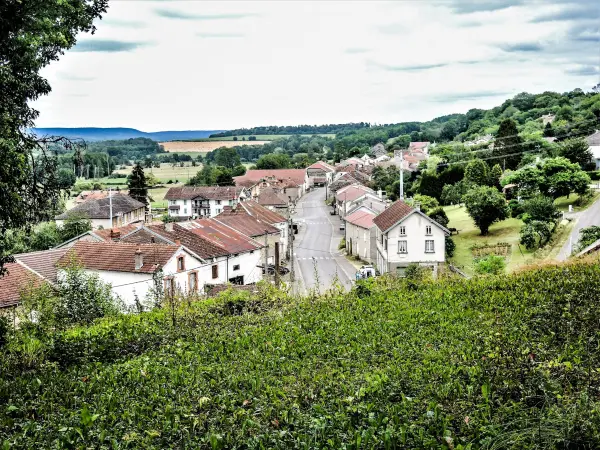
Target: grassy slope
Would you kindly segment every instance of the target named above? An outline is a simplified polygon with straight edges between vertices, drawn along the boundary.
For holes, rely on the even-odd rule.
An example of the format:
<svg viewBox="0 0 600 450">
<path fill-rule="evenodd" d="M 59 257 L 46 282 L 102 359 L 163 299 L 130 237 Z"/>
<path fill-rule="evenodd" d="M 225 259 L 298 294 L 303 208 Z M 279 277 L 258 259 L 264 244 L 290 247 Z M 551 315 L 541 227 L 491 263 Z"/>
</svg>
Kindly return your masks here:
<svg viewBox="0 0 600 450">
<path fill-rule="evenodd" d="M 487 236 L 481 236 L 480 231 L 474 224 L 467 212 L 465 207 L 453 206 L 444 207 L 449 219 L 449 227 L 457 228 L 460 234 L 452 236 L 456 246 L 455 256 L 451 259 L 458 265 L 463 267 L 467 273 L 473 273 L 473 259 L 470 247 L 476 244 L 492 244 L 502 242 L 509 242 L 512 246 L 511 256 L 508 261 L 507 270 L 511 271 L 516 269 L 531 262 L 533 258 L 533 253 L 518 245 L 520 237 L 519 233 L 523 224 L 522 220 L 510 218 L 492 225 Z"/>
<path fill-rule="evenodd" d="M 155 312 L 103 322 L 91 328 L 75 329 L 58 338 L 48 355 L 60 362 L 14 373 L 9 368 L 0 379 L 0 441 L 7 439 L 17 448 L 48 448 L 56 445 L 159 448 L 471 448 L 507 441 L 513 432 L 524 448 L 549 448 L 562 438 L 587 443 L 589 448 L 600 446 L 597 396 L 585 397 L 585 390 L 600 383 L 600 372 L 588 373 L 588 367 L 599 367 L 598 352 L 584 351 L 588 336 L 594 336 L 595 325 L 588 321 L 597 318 L 600 293 L 600 265 L 585 265 L 528 272 L 512 278 L 461 281 L 415 287 L 383 279 L 368 283 L 359 298 L 355 293 L 297 301 L 266 313 L 225 316 L 226 300 L 237 303 L 235 296 L 199 305 L 179 317 L 177 327 L 171 327 L 168 312 Z M 581 398 L 583 402 L 579 409 L 572 409 Z"/>
</svg>

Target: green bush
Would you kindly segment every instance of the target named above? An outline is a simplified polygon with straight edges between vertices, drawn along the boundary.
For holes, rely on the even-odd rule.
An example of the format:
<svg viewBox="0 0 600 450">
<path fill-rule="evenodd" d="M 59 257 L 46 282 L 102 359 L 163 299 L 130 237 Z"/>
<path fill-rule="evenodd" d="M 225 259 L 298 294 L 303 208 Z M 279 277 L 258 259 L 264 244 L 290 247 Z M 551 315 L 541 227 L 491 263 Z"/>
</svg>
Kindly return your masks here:
<svg viewBox="0 0 600 450">
<path fill-rule="evenodd" d="M 346 242 L 345 238 L 342 238 L 339 243 L 338 248 L 340 250 L 342 250 L 346 248 Z"/>
<path fill-rule="evenodd" d="M 6 316 L 0 315 L 0 349 L 5 345 L 8 337 L 9 327 L 9 325 L 8 320 Z"/>
<path fill-rule="evenodd" d="M 445 241 L 445 252 L 447 257 L 453 257 L 456 247 L 456 245 L 454 241 L 451 236 L 446 236 Z"/>
<path fill-rule="evenodd" d="M 552 232 L 555 226 L 554 223 L 536 220 L 532 220 L 530 217 L 526 217 L 525 223 L 520 232 L 520 243 L 530 250 L 535 249 L 544 245 L 549 241 L 552 235 Z"/>
<path fill-rule="evenodd" d="M 515 199 L 511 199 L 508 203 L 508 207 L 510 211 L 510 216 L 514 218 L 519 218 L 525 211 L 524 206 L 523 208 L 523 203 Z"/>
<path fill-rule="evenodd" d="M 485 275 L 497 275 L 503 273 L 506 267 L 506 263 L 504 258 L 500 256 L 491 254 L 484 257 L 478 259 L 475 264 L 475 273 Z"/>
<path fill-rule="evenodd" d="M 447 227 L 449 220 L 447 215 L 445 211 L 442 207 L 437 207 L 430 210 L 427 215 L 436 222 L 444 227 Z"/>
<path fill-rule="evenodd" d="M 6 448 L 366 448 L 527 449 L 600 448 L 600 402 L 598 395 L 600 358 L 598 330 L 600 303 L 589 299 L 600 298 L 600 265 L 579 263 L 539 269 L 501 277 L 477 277 L 470 280 L 420 281 L 417 289 L 406 289 L 412 281 L 385 276 L 362 281 L 351 292 L 272 303 L 272 308 L 225 315 L 218 308 L 237 298 L 234 294 L 193 304 L 178 311 L 175 325 L 166 309 L 102 319 L 93 324 L 44 335 L 21 329 L 0 354 L 0 440 Z M 257 300 L 282 296 L 277 290 L 256 295 Z M 23 364 L 12 365 L 19 356 Z"/>
</svg>

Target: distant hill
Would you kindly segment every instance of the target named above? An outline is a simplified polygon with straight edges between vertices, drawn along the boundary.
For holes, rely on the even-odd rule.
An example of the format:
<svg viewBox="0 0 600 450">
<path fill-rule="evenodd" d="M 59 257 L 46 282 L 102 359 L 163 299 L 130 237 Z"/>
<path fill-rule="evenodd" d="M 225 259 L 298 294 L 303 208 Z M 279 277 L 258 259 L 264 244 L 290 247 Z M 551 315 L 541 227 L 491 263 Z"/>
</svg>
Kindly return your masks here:
<svg viewBox="0 0 600 450">
<path fill-rule="evenodd" d="M 34 128 L 31 130 L 39 136 L 51 135 L 66 137 L 72 139 L 83 139 L 87 141 L 118 140 L 143 137 L 158 141 L 183 140 L 191 139 L 206 138 L 215 133 L 221 132 L 224 130 L 204 130 L 172 131 L 144 132 L 136 129 L 128 128 Z"/>
</svg>

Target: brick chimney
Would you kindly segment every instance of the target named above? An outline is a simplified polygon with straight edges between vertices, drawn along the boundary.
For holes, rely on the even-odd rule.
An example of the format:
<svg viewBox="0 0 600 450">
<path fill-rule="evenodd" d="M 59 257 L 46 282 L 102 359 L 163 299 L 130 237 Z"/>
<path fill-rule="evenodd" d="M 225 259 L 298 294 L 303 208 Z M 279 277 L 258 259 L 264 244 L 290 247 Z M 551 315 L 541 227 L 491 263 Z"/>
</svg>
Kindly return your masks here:
<svg viewBox="0 0 600 450">
<path fill-rule="evenodd" d="M 110 238 L 115 241 L 117 241 L 120 239 L 121 235 L 120 231 L 113 229 L 111 229 L 110 234 Z"/>
<path fill-rule="evenodd" d="M 170 232 L 174 231 L 173 230 L 173 224 L 172 222 L 168 222 L 164 224 L 164 227 L 165 231 Z"/>
<path fill-rule="evenodd" d="M 176 238 L 175 243 L 177 246 L 181 246 L 181 243 L 179 239 L 177 239 Z"/>
<path fill-rule="evenodd" d="M 135 253 L 135 270 L 139 270 L 142 268 L 143 264 L 143 255 L 139 246 Z"/>
</svg>

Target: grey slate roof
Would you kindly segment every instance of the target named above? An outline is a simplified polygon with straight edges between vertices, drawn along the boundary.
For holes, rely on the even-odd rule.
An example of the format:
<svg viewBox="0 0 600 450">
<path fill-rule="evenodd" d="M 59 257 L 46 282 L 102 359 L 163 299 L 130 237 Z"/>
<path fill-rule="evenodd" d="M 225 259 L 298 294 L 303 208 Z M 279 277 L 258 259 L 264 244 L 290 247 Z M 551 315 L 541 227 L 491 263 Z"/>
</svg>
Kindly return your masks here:
<svg viewBox="0 0 600 450">
<path fill-rule="evenodd" d="M 109 212 L 110 208 L 109 204 L 110 200 L 109 198 L 103 198 L 99 199 L 90 199 L 78 205 L 66 212 L 55 217 L 58 220 L 63 220 L 68 218 L 70 214 L 74 213 L 83 215 L 90 219 L 109 219 Z M 113 217 L 120 213 L 125 214 L 143 207 L 146 206 L 144 204 L 127 195 L 121 194 L 116 194 L 112 196 L 112 201 Z"/>
</svg>

